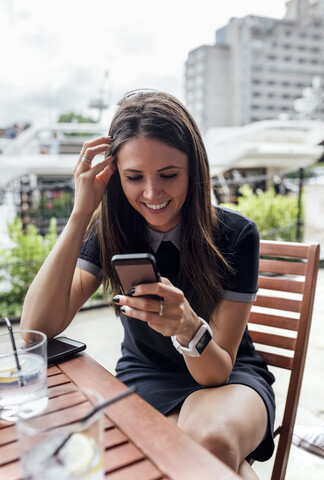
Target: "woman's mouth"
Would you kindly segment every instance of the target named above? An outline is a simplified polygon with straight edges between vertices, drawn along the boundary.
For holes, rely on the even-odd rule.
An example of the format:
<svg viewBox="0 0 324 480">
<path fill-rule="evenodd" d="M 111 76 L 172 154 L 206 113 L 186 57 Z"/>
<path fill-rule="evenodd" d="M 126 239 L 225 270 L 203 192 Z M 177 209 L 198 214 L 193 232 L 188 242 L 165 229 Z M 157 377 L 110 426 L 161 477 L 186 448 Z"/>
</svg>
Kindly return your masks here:
<svg viewBox="0 0 324 480">
<path fill-rule="evenodd" d="M 143 201 L 143 205 L 151 212 L 157 213 L 161 213 L 166 208 L 170 201 L 170 200 L 159 204 L 154 204 L 144 203 Z"/>
</svg>

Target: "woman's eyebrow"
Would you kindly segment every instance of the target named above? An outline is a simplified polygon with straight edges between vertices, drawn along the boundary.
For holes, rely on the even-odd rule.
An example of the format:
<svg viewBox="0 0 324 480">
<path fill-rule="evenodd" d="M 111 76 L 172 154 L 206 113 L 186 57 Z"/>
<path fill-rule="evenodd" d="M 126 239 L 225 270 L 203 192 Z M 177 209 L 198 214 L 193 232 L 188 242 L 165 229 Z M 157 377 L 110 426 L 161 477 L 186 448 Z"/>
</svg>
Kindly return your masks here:
<svg viewBox="0 0 324 480">
<path fill-rule="evenodd" d="M 170 165 L 165 167 L 164 167 L 158 170 L 157 171 L 157 172 L 161 172 L 170 169 L 179 169 L 183 168 L 177 165 Z M 138 173 L 142 173 L 142 171 L 140 170 L 129 168 L 125 168 L 127 169 L 122 170 L 122 172 L 129 172 Z"/>
<path fill-rule="evenodd" d="M 122 172 L 130 172 L 139 173 L 143 173 L 141 172 L 143 171 L 134 169 L 128 168 L 124 169 L 123 168 Z"/>
<path fill-rule="evenodd" d="M 170 169 L 179 169 L 183 168 L 177 165 L 170 165 L 165 167 L 164 167 L 158 170 L 158 172 L 160 172 Z"/>
</svg>

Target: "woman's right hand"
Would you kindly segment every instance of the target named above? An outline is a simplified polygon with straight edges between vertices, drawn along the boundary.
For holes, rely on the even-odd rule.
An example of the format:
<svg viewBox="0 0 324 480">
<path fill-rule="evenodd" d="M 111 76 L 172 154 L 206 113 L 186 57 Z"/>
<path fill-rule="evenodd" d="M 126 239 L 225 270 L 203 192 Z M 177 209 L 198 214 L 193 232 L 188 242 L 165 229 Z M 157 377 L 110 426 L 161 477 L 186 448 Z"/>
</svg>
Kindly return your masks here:
<svg viewBox="0 0 324 480">
<path fill-rule="evenodd" d="M 92 214 L 98 206 L 101 200 L 106 187 L 112 175 L 117 168 L 114 157 L 106 155 L 105 159 L 92 167 L 91 163 L 95 156 L 101 153 L 108 153 L 112 139 L 109 137 L 103 136 L 84 143 L 77 163 L 74 168 L 75 182 L 75 195 L 73 211 L 79 213 Z M 90 162 L 89 164 L 84 161 L 84 158 Z"/>
</svg>

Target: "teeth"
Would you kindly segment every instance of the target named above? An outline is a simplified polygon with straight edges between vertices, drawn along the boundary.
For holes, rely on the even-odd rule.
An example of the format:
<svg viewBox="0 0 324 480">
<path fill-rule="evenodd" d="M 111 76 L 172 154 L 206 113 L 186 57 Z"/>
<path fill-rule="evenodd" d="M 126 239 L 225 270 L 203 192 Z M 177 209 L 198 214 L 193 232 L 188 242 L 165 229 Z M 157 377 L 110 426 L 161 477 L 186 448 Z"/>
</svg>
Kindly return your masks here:
<svg viewBox="0 0 324 480">
<path fill-rule="evenodd" d="M 146 206 L 151 209 L 156 210 L 164 208 L 168 203 L 168 202 L 168 201 L 161 204 L 147 204 L 145 203 Z"/>
</svg>

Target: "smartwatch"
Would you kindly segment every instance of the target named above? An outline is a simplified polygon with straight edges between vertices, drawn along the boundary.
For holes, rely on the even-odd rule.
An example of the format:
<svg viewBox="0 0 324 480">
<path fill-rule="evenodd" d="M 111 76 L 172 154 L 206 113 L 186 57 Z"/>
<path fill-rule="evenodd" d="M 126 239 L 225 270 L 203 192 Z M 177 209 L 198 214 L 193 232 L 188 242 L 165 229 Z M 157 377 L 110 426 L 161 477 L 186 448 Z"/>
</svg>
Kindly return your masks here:
<svg viewBox="0 0 324 480">
<path fill-rule="evenodd" d="M 185 347 L 180 344 L 177 339 L 176 336 L 172 336 L 171 338 L 173 345 L 179 353 L 185 356 L 198 357 L 201 355 L 211 340 L 213 335 L 212 329 L 204 319 L 198 317 L 202 324 L 191 340 L 188 347 Z"/>
</svg>

